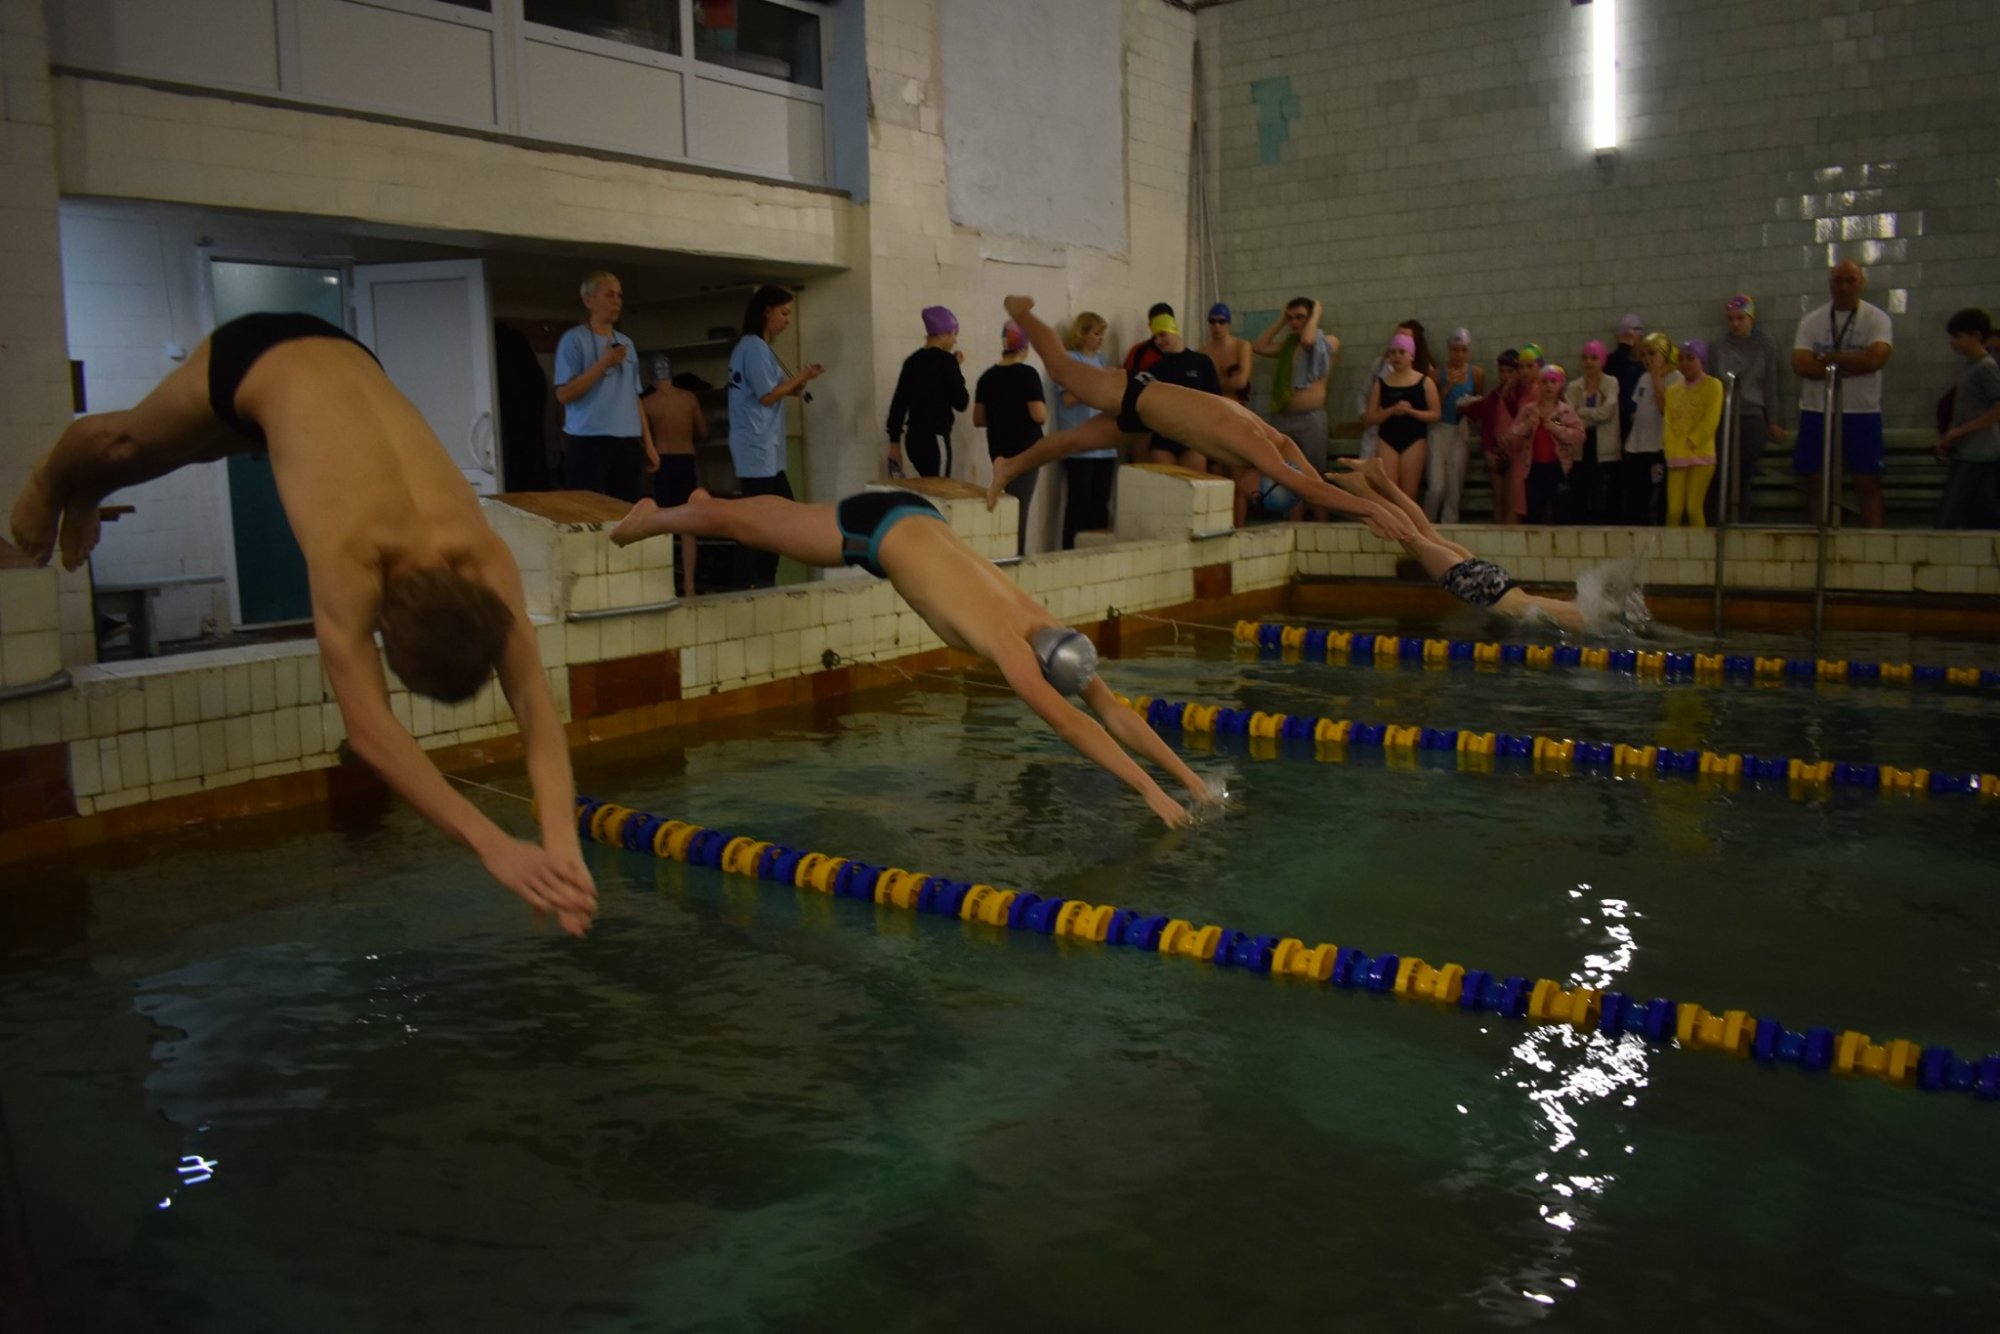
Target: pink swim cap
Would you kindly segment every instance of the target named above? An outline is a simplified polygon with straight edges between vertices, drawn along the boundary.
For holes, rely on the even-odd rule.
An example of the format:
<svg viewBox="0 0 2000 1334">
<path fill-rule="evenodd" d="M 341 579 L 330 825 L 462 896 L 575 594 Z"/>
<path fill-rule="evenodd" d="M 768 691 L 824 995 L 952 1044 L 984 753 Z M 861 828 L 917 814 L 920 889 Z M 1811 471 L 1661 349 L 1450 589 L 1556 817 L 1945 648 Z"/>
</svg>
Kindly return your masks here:
<svg viewBox="0 0 2000 1334">
<path fill-rule="evenodd" d="M 1581 349 L 1581 355 L 1586 356 L 1594 356 L 1601 361 L 1606 357 L 1606 346 L 1599 340 L 1593 339 L 1586 342 Z"/>
<path fill-rule="evenodd" d="M 1400 349 L 1414 357 L 1415 351 L 1415 343 L 1413 338 L 1405 333 L 1398 333 L 1392 337 L 1389 346 L 1392 350 Z"/>
<path fill-rule="evenodd" d="M 1020 351 L 1026 348 L 1027 342 L 1025 332 L 1014 320 L 1008 320 L 1003 324 L 1002 335 L 1003 350 L 1009 353 Z"/>
<path fill-rule="evenodd" d="M 1552 382 L 1560 386 L 1566 383 L 1566 373 L 1560 365 L 1551 363 L 1542 370 L 1540 377 L 1544 382 Z"/>
</svg>

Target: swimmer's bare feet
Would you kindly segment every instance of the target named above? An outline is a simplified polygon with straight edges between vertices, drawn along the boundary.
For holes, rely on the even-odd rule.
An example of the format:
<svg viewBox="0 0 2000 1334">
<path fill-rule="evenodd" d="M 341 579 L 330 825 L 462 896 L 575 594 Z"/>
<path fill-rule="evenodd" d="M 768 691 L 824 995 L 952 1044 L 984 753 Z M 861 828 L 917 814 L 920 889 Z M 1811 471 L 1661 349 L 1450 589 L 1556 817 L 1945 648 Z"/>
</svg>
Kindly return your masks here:
<svg viewBox="0 0 2000 1334">
<path fill-rule="evenodd" d="M 1011 295 L 1004 298 L 1003 305 L 1010 318 L 1019 321 L 1031 313 L 1034 306 L 1034 298 L 1023 295 Z"/>
<path fill-rule="evenodd" d="M 59 543 L 64 568 L 73 572 L 82 567 L 100 539 L 101 523 L 98 502 L 72 502 L 64 509 Z"/>
<path fill-rule="evenodd" d="M 993 476 L 988 488 L 986 498 L 986 508 L 990 511 L 996 508 L 999 499 L 1007 486 L 1015 479 L 1016 470 L 1012 458 L 997 458 L 992 461 Z"/>
<path fill-rule="evenodd" d="M 609 539 L 615 545 L 623 547 L 653 535 L 648 523 L 660 507 L 650 498 L 641 498 L 632 509 L 610 532 Z"/>
<path fill-rule="evenodd" d="M 37 470 L 30 475 L 13 507 L 10 522 L 12 541 L 22 552 L 37 564 L 46 564 L 55 548 L 59 511 L 55 501 Z"/>
</svg>

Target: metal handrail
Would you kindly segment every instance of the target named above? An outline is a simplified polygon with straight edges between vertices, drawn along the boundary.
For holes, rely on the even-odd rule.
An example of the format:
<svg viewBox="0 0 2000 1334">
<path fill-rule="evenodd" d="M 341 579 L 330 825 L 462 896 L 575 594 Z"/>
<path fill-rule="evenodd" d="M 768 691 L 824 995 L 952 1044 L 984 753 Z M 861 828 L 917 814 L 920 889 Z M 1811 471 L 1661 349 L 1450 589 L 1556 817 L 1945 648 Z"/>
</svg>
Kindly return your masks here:
<svg viewBox="0 0 2000 1334">
<path fill-rule="evenodd" d="M 1830 534 L 1837 518 L 1835 501 L 1839 494 L 1834 469 L 1841 456 L 1842 420 L 1842 391 L 1839 367 L 1828 365 L 1825 374 L 1827 386 L 1820 477 L 1820 498 L 1812 631 L 1816 652 L 1824 623 L 1825 595 Z"/>
<path fill-rule="evenodd" d="M 1733 497 L 1733 467 L 1738 445 L 1736 408 L 1738 381 L 1735 372 L 1725 372 L 1722 377 L 1725 393 L 1717 465 L 1719 469 L 1713 563 L 1713 618 L 1715 631 L 1719 633 L 1723 626 L 1725 535 L 1730 524 Z"/>
</svg>

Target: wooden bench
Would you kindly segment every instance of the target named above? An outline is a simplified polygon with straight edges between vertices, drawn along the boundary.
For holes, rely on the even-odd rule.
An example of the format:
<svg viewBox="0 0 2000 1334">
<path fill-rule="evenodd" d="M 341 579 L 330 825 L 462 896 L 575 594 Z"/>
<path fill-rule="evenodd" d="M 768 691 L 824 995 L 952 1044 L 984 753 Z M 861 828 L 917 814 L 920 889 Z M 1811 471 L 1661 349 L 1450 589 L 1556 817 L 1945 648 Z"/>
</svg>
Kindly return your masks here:
<svg viewBox="0 0 2000 1334">
<path fill-rule="evenodd" d="M 154 603 L 160 593 L 166 589 L 221 584 L 225 579 L 218 575 L 177 575 L 142 580 L 93 584 L 93 599 L 98 621 L 98 645 L 100 659 L 107 642 L 121 630 L 125 632 L 131 653 L 135 657 L 156 657 L 159 649 Z"/>
</svg>

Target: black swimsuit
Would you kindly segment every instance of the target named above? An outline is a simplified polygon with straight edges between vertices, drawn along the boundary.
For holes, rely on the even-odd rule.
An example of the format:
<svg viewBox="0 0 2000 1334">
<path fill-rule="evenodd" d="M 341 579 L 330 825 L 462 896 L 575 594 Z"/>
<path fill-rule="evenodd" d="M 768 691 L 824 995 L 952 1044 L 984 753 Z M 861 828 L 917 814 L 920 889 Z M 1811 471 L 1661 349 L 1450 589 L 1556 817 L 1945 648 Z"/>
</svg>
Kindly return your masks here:
<svg viewBox="0 0 2000 1334">
<path fill-rule="evenodd" d="M 223 423 L 251 440 L 261 452 L 269 447 L 262 427 L 243 418 L 236 409 L 235 399 L 242 382 L 258 359 L 279 343 L 310 338 L 332 338 L 347 341 L 375 355 L 345 331 L 317 317 L 300 313 L 259 313 L 241 316 L 215 329 L 209 340 L 208 392 L 211 411 Z"/>
<path fill-rule="evenodd" d="M 1144 390 L 1154 382 L 1154 376 L 1148 372 L 1128 373 L 1128 381 L 1122 400 L 1116 423 L 1120 430 L 1128 434 L 1146 434 L 1149 429 L 1139 418 L 1137 404 L 1139 397 Z"/>
<path fill-rule="evenodd" d="M 872 490 L 845 497 L 836 505 L 836 521 L 843 540 L 842 560 L 846 565 L 858 567 L 879 578 L 889 577 L 879 563 L 880 546 L 887 532 L 908 517 L 926 517 L 944 521 L 941 512 L 924 497 L 903 490 Z"/>
<path fill-rule="evenodd" d="M 1423 420 L 1407 415 L 1396 415 L 1384 419 L 1377 428 L 1380 443 L 1400 453 L 1419 441 L 1427 438 L 1428 426 Z M 1414 384 L 1400 387 L 1391 386 L 1386 381 L 1380 382 L 1378 405 L 1385 410 L 1397 402 L 1405 402 L 1419 411 L 1426 406 L 1426 377 L 1421 376 Z"/>
</svg>

